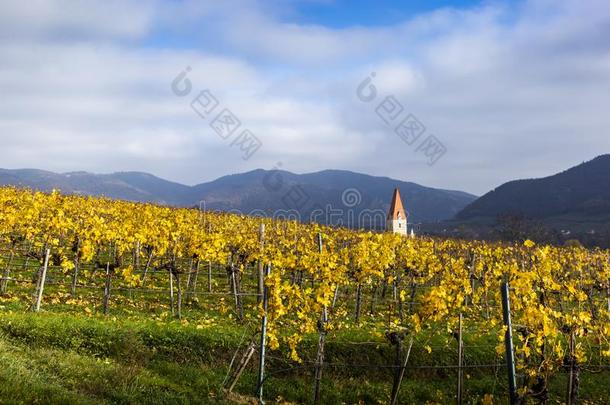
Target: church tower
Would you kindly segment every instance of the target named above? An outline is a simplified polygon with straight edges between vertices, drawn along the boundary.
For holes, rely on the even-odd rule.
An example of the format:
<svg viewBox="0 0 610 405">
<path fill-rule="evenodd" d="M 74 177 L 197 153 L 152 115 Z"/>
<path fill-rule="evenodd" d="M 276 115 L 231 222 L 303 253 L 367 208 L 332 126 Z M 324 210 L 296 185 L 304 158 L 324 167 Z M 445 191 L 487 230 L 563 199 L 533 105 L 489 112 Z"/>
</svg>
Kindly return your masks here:
<svg viewBox="0 0 610 405">
<path fill-rule="evenodd" d="M 395 233 L 401 234 L 407 236 L 407 217 L 404 210 L 400 195 L 399 189 L 397 187 L 394 191 L 391 204 L 388 213 L 386 221 L 386 230 Z"/>
</svg>

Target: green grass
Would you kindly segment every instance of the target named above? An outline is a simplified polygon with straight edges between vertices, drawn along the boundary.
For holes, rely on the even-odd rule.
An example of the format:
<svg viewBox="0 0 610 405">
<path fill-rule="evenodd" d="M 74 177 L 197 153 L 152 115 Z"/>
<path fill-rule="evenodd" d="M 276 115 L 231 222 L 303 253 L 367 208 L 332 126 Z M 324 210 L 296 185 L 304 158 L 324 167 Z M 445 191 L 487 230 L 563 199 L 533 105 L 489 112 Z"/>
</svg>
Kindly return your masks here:
<svg viewBox="0 0 610 405">
<path fill-rule="evenodd" d="M 221 380 L 221 374 L 214 370 L 184 365 L 176 368 L 175 363 L 159 362 L 151 362 L 145 366 L 137 362 L 124 361 L 112 358 L 101 358 L 72 351 L 49 348 L 31 348 L 2 339 L 0 343 L 0 357 L 3 367 L 0 371 L 0 396 L 3 402 L 23 402 L 84 404 L 89 403 L 205 403 L 212 402 L 214 397 L 212 387 L 217 386 Z"/>
<path fill-rule="evenodd" d="M 247 305 L 246 320 L 242 325 L 235 321 L 231 297 L 212 296 L 202 296 L 195 303 L 185 299 L 182 322 L 172 319 L 166 290 L 153 293 L 113 289 L 108 317 L 101 313 L 102 289 L 80 288 L 74 300 L 69 294 L 69 276 L 54 269 L 49 274 L 49 283 L 45 288 L 41 314 L 29 312 L 33 289 L 32 285 L 11 283 L 6 294 L 0 297 L 0 403 L 172 403 L 249 403 L 256 388 L 256 354 L 234 390 L 241 396 L 226 396 L 221 387 L 232 357 L 244 337 L 250 338 L 243 330 L 247 325 L 252 332 L 259 325 L 252 305 Z M 333 365 L 355 365 L 363 367 L 326 366 L 323 373 L 321 398 L 324 404 L 387 403 L 392 385 L 392 370 L 386 367 L 394 362 L 394 350 L 382 336 L 372 336 L 370 331 L 379 329 L 368 324 L 380 320 L 363 310 L 360 330 L 350 319 L 353 303 L 347 302 L 346 329 L 328 335 L 324 361 Z M 454 403 L 457 375 L 455 368 L 429 368 L 457 364 L 456 343 L 452 337 L 428 335 L 423 331 L 417 337 L 400 393 L 400 404 Z M 284 358 L 287 351 L 270 352 L 267 361 L 268 378 L 265 383 L 265 397 L 269 402 L 311 403 L 313 384 L 311 361 L 316 357 L 317 335 L 305 336 L 299 351 L 306 363 L 298 364 Z M 465 370 L 464 395 L 468 403 L 482 403 L 485 394 L 493 394 L 493 403 L 506 403 L 506 377 L 504 367 Z M 467 364 L 493 364 L 503 362 L 495 353 L 497 331 L 490 331 L 489 336 L 475 338 L 465 332 L 465 360 Z M 610 371 L 601 374 L 585 373 L 581 376 L 581 397 L 592 404 L 605 404 L 610 396 L 606 381 L 610 378 Z M 560 374 L 551 380 L 551 403 L 561 403 L 565 393 L 565 375 Z M 214 292 L 227 291 L 221 272 L 215 276 Z M 167 276 L 159 272 L 156 281 L 150 285 L 164 285 Z M 253 281 L 248 277 L 248 291 L 255 290 Z M 424 349 L 426 345 L 432 346 L 432 353 Z M 369 303 L 365 300 L 363 307 L 369 309 Z M 21 272 L 23 280 L 28 272 Z"/>
<path fill-rule="evenodd" d="M 195 403 L 248 403 L 256 387 L 256 357 L 235 388 L 241 397 L 228 397 L 221 388 L 230 361 L 243 336 L 242 328 L 233 321 L 202 329 L 175 321 L 164 322 L 71 314 L 43 313 L 0 313 L 0 403 L 152 403 L 156 404 Z M 326 367 L 322 384 L 323 404 L 386 403 L 391 391 L 391 374 L 390 369 Z M 312 370 L 280 358 L 280 353 L 271 352 L 267 370 L 271 373 L 265 384 L 265 397 L 272 402 L 310 403 L 312 394 Z M 401 390 L 400 404 L 437 403 L 454 403 L 456 370 L 418 368 L 407 371 Z M 372 345 L 348 344 L 343 342 L 364 343 L 370 336 L 352 331 L 338 334 L 328 341 L 326 360 L 332 364 L 388 365 L 392 360 L 392 348 L 387 344 Z M 481 403 L 485 393 L 494 393 L 494 403 L 504 403 L 506 397 L 504 368 L 482 370 L 466 370 L 465 375 L 465 397 L 468 403 Z M 589 374 L 581 376 L 581 397 L 595 404 L 603 404 L 608 397 L 607 381 L 609 373 Z M 410 362 L 411 366 L 453 364 L 455 359 L 454 347 L 450 344 L 429 354 L 419 345 L 414 346 Z M 487 350 L 472 347 L 466 351 L 468 363 L 477 364 L 499 361 Z M 565 386 L 565 376 L 561 375 L 551 381 L 553 403 L 561 403 Z M 308 336 L 302 346 L 303 358 L 312 359 L 315 353 L 315 336 Z M 465 340 L 466 345 L 485 347 L 493 342 Z M 426 344 L 444 346 L 444 342 L 436 338 Z"/>
</svg>

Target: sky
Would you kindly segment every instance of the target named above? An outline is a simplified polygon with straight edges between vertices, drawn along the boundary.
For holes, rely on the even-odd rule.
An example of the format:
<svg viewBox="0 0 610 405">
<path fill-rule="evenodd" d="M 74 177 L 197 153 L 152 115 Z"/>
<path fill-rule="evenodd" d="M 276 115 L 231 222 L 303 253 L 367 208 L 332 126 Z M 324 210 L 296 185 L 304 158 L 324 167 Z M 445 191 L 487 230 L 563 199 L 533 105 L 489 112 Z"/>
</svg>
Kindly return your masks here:
<svg viewBox="0 0 610 405">
<path fill-rule="evenodd" d="M 186 184 L 196 184 L 229 174 L 276 167 L 299 173 L 330 169 L 343 169 L 415 182 L 423 185 L 482 194 L 509 180 L 547 176 L 610 151 L 610 40 L 610 3 L 605 0 L 440 1 L 252 0 L 198 1 L 193 0 L 2 0 L 0 10 L 0 167 L 92 172 L 143 171 Z"/>
</svg>

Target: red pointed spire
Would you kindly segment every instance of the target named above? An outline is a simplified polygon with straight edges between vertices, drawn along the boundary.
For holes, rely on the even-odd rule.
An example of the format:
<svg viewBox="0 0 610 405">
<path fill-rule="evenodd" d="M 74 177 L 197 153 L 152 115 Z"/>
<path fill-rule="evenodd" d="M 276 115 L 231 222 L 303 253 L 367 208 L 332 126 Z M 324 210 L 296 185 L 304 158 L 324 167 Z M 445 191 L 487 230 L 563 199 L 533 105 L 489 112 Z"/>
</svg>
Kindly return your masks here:
<svg viewBox="0 0 610 405">
<path fill-rule="evenodd" d="M 400 193 L 398 188 L 395 188 L 387 218 L 390 220 L 406 219 L 406 216 L 401 199 Z"/>
</svg>

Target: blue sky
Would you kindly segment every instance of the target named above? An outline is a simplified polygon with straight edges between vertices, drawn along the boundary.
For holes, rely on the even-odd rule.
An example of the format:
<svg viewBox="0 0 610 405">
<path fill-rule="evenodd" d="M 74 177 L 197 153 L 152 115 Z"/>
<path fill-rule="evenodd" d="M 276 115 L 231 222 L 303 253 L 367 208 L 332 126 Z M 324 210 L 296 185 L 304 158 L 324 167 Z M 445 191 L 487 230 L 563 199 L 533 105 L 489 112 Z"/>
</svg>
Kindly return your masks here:
<svg viewBox="0 0 610 405">
<path fill-rule="evenodd" d="M 383 26 L 399 24 L 422 13 L 433 11 L 442 8 L 467 8 L 481 5 L 481 0 L 457 0 L 451 1 L 429 0 L 380 0 L 374 1 L 368 0 L 358 0 L 316 1 L 297 1 L 297 13 L 290 16 L 286 21 L 294 21 L 307 24 L 318 24 L 335 28 L 344 28 L 352 26 Z"/>
<path fill-rule="evenodd" d="M 606 114 L 610 99 L 610 6 L 606 0 L 434 1 L 263 0 L 82 0 L 65 7 L 65 0 L 6 0 L 0 3 L 0 129 L 3 137 L 0 159 L 4 168 L 32 167 L 61 172 L 82 170 L 101 173 L 132 170 L 143 171 L 191 185 L 229 174 L 276 167 L 299 173 L 335 168 L 397 178 L 433 187 L 456 189 L 481 194 L 511 179 L 546 176 L 610 151 L 610 115 Z M 239 131 L 223 138 L 214 129 L 212 122 L 221 109 L 230 109 L 241 124 Z M 204 89 L 219 102 L 213 116 L 203 117 L 193 110 L 192 104 Z M 247 128 L 263 145 L 246 160 L 238 136 Z M 190 93 L 179 97 L 172 90 L 172 82 L 189 66 Z M 373 71 L 376 99 L 363 102 L 357 90 Z M 425 152 L 433 139 L 447 150 L 433 166 Z M 413 116 L 425 131 L 407 134 L 396 129 Z M 378 113 L 388 110 L 392 100 L 395 114 L 386 122 Z"/>
</svg>

